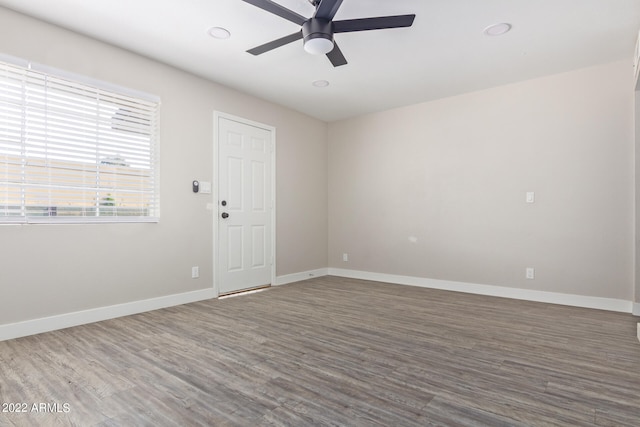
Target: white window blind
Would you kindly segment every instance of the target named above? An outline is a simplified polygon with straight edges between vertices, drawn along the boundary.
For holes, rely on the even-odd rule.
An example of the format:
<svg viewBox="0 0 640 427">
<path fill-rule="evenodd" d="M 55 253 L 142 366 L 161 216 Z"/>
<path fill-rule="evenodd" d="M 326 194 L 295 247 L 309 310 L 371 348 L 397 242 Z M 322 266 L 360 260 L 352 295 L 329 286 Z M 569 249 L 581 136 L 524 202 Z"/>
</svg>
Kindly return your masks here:
<svg viewBox="0 0 640 427">
<path fill-rule="evenodd" d="M 0 61 L 0 222 L 34 222 L 157 221 L 159 217 L 159 147 L 157 133 L 159 109 L 159 99 L 61 72 L 34 65 Z"/>
</svg>

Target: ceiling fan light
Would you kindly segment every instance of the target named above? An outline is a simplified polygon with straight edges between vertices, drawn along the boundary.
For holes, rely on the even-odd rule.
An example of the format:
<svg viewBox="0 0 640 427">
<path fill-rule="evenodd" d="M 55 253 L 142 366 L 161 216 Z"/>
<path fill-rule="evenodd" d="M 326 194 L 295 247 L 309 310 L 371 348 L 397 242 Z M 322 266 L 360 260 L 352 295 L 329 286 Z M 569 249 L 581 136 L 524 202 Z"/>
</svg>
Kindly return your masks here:
<svg viewBox="0 0 640 427">
<path fill-rule="evenodd" d="M 304 48 L 308 53 L 316 55 L 326 54 L 332 51 L 334 47 L 333 40 L 322 37 L 316 37 L 305 40 L 304 44 Z"/>
</svg>

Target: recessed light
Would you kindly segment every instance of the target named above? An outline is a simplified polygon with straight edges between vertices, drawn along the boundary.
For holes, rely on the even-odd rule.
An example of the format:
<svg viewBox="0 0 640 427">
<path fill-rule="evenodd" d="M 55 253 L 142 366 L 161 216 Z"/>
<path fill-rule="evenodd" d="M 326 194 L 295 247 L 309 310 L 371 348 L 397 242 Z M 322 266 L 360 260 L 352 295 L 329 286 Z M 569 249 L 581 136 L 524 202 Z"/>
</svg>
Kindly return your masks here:
<svg viewBox="0 0 640 427">
<path fill-rule="evenodd" d="M 313 82 L 312 81 L 312 85 L 315 87 L 322 88 L 328 87 L 330 83 L 326 80 L 317 80 Z"/>
<path fill-rule="evenodd" d="M 489 26 L 484 29 L 484 33 L 489 36 L 499 36 L 504 34 L 508 32 L 512 29 L 512 25 L 508 23 L 499 23 Z"/>
<path fill-rule="evenodd" d="M 230 33 L 227 29 L 220 27 L 213 27 L 208 30 L 208 34 L 212 37 L 218 39 L 227 39 L 230 37 Z"/>
</svg>

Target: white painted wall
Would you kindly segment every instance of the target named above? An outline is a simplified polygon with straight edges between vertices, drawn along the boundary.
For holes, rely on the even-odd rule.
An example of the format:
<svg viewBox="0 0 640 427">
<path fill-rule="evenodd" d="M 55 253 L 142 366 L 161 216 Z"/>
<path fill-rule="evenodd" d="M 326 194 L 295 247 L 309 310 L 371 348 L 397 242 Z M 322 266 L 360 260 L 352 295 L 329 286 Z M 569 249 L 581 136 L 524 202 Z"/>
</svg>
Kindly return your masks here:
<svg viewBox="0 0 640 427">
<path fill-rule="evenodd" d="M 149 308 L 174 301 L 166 296 L 179 294 L 188 299 L 211 287 L 213 276 L 212 249 L 212 212 L 205 209 L 212 197 L 190 193 L 191 180 L 212 180 L 213 110 L 218 110 L 277 127 L 277 274 L 286 282 L 342 269 L 407 277 L 407 283 L 465 283 L 631 301 L 634 293 L 634 120 L 631 64 L 618 62 L 328 124 L 111 46 L 0 8 L 0 52 L 20 57 L 158 95 L 162 98 L 161 138 L 162 160 L 161 176 L 162 218 L 159 224 L 28 225 L 0 227 L 0 326 L 36 319 L 25 331 L 44 330 L 50 317 L 92 309 L 96 319 L 137 309 L 134 302 L 144 300 Z M 60 327 L 90 318 L 81 313 L 56 318 Z M 536 267 L 535 281 L 524 280 L 524 267 Z M 536 204 L 524 203 L 525 191 L 536 191 Z M 191 265 L 200 265 L 200 279 L 190 279 Z M 349 263 L 341 261 L 344 252 L 349 253 Z"/>
<path fill-rule="evenodd" d="M 634 104 L 631 62 L 622 61 L 337 122 L 329 124 L 329 268 L 345 269 L 632 301 L 634 289 Z M 525 267 L 535 267 L 535 280 L 525 280 Z M 535 204 L 525 204 L 525 192 L 535 191 Z M 343 262 L 342 254 L 349 253 L 349 262 Z"/>
<path fill-rule="evenodd" d="M 635 108 L 634 112 L 635 118 L 635 248 L 635 277 L 634 314 L 640 316 L 640 91 L 635 91 Z"/>
<path fill-rule="evenodd" d="M 161 222 L 156 224 L 30 225 L 0 226 L 0 325 L 151 299 L 164 305 L 166 295 L 191 293 L 212 287 L 213 213 L 205 206 L 213 201 L 210 196 L 190 192 L 192 180 L 213 181 L 213 111 L 217 110 L 274 126 L 277 130 L 277 274 L 281 276 L 326 267 L 327 251 L 326 123 L 197 77 L 114 47 L 0 8 L 0 52 L 158 95 L 162 98 L 160 134 L 161 146 Z M 200 279 L 191 279 L 191 266 L 200 266 Z M 119 308 L 106 313 L 121 313 Z M 90 317 L 75 316 L 81 321 Z"/>
</svg>

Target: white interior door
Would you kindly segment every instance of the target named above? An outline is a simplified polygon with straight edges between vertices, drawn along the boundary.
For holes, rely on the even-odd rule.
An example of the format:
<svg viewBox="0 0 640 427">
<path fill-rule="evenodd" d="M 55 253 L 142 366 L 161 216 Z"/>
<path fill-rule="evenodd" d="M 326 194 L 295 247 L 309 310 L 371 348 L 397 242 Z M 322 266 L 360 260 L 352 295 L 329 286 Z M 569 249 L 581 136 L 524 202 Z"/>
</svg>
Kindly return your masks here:
<svg viewBox="0 0 640 427">
<path fill-rule="evenodd" d="M 273 210 L 272 179 L 274 130 L 225 116 L 217 115 L 218 143 L 218 246 L 217 250 L 218 264 L 218 293 L 223 294 L 264 286 L 271 284 L 273 264 L 273 226 L 272 222 Z"/>
</svg>

